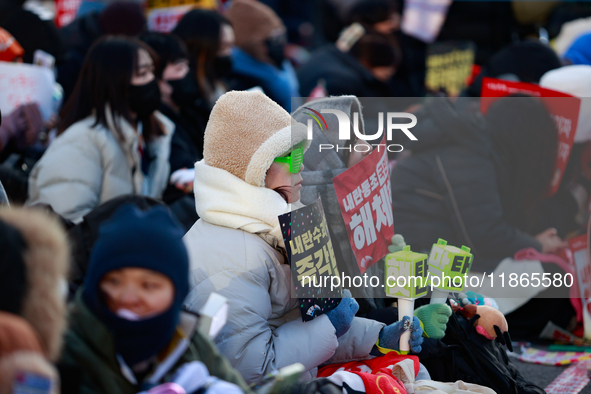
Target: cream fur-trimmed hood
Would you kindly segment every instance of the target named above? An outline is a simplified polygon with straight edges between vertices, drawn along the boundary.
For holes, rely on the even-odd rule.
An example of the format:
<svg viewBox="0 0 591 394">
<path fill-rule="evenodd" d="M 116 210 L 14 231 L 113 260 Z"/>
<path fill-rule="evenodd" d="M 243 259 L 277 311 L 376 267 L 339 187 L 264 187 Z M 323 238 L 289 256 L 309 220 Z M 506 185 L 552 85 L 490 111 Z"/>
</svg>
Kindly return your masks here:
<svg viewBox="0 0 591 394">
<path fill-rule="evenodd" d="M 19 231 L 26 244 L 26 250 L 23 257 L 27 272 L 27 290 L 21 315 L 34 328 L 49 359 L 53 361 L 58 358 L 61 348 L 63 332 L 66 326 L 66 302 L 64 288 L 67 284 L 67 276 L 70 262 L 69 251 L 65 233 L 56 219 L 50 217 L 46 214 L 34 209 L 10 208 L 0 208 L 0 219 L 11 225 Z"/>
<path fill-rule="evenodd" d="M 304 149 L 308 148 L 311 142 L 307 140 L 307 127 L 301 123 L 296 122 L 283 108 L 261 92 L 233 91 L 226 93 L 220 97 L 213 108 L 205 131 L 204 142 L 204 161 L 207 165 L 225 170 L 253 186 L 264 187 L 266 173 L 275 158 L 285 155 L 297 144 L 304 142 Z"/>
<path fill-rule="evenodd" d="M 212 224 L 241 230 L 258 235 L 273 247 L 284 247 L 283 239 L 279 225 L 278 216 L 291 211 L 291 205 L 286 203 L 284 199 L 276 192 L 268 188 L 254 186 L 241 179 L 225 170 L 210 166 L 203 161 L 195 163 L 195 174 L 194 189 L 196 209 L 201 219 Z"/>
</svg>

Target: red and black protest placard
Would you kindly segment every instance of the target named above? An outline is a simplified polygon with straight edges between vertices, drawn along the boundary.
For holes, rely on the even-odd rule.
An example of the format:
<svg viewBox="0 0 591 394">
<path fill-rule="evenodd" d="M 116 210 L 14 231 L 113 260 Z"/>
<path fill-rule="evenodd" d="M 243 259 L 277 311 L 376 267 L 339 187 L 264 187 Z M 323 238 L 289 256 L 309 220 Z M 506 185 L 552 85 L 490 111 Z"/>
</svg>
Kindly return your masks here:
<svg viewBox="0 0 591 394">
<path fill-rule="evenodd" d="M 368 156 L 354 166 L 332 179 L 352 248 L 362 274 L 372 265 L 386 255 L 394 233 L 390 176 L 386 146 L 385 138 Z"/>
</svg>

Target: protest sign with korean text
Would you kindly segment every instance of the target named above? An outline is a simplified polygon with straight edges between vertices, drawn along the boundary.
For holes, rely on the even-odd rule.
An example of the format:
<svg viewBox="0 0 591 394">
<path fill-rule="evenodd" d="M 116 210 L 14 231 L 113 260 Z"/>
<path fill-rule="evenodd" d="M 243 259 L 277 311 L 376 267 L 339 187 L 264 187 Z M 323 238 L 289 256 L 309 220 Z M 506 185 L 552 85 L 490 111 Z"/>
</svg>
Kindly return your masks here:
<svg viewBox="0 0 591 394">
<path fill-rule="evenodd" d="M 386 255 L 394 233 L 390 176 L 387 153 L 385 148 L 386 140 L 383 138 L 381 145 L 376 146 L 375 150 L 357 164 L 332 179 L 333 183 L 353 251 L 362 274 L 371 266 Z"/>
<path fill-rule="evenodd" d="M 194 7 L 190 5 L 181 5 L 179 6 L 152 9 L 148 12 L 147 19 L 147 23 L 149 30 L 164 33 L 170 33 L 176 26 L 179 20 L 189 11 Z"/>
<path fill-rule="evenodd" d="M 308 321 L 335 308 L 340 303 L 341 291 L 340 286 L 333 289 L 331 285 L 331 278 L 339 276 L 335 255 L 329 233 L 321 200 L 319 197 L 314 203 L 278 217 L 291 269 L 292 278 L 303 321 Z"/>
<path fill-rule="evenodd" d="M 482 89 L 481 110 L 484 115 L 492 103 L 499 98 L 518 93 L 522 93 L 539 98 L 546 107 L 552 116 L 558 130 L 558 155 L 554 171 L 554 176 L 552 180 L 550 194 L 555 194 L 558 189 L 571 153 L 578 121 L 581 101 L 579 98 L 561 92 L 543 88 L 535 84 L 520 82 L 514 82 L 490 78 L 484 78 L 482 82 Z"/>
<path fill-rule="evenodd" d="M 55 13 L 54 22 L 57 27 L 60 28 L 65 26 L 72 22 L 76 17 L 79 8 L 83 0 L 55 0 Z"/>
<path fill-rule="evenodd" d="M 148 0 L 147 24 L 150 31 L 155 31 L 165 33 L 171 32 L 176 26 L 179 20 L 189 11 L 196 8 L 214 10 L 216 9 L 216 0 Z"/>
<path fill-rule="evenodd" d="M 462 89 L 466 87 L 466 80 L 471 74 L 476 52 L 476 47 L 473 42 L 465 41 L 449 41 L 445 42 L 437 42 L 428 46 L 426 62 L 427 67 L 425 81 L 426 89 L 432 92 L 444 92 L 448 95 L 454 97 L 458 96 Z"/>
<path fill-rule="evenodd" d="M 43 119 L 48 120 L 53 113 L 53 89 L 55 81 L 53 72 L 47 68 L 28 64 L 16 63 L 0 62 L 0 108 L 4 116 L 9 115 L 13 110 L 22 105 L 30 103 L 38 103 Z"/>
</svg>

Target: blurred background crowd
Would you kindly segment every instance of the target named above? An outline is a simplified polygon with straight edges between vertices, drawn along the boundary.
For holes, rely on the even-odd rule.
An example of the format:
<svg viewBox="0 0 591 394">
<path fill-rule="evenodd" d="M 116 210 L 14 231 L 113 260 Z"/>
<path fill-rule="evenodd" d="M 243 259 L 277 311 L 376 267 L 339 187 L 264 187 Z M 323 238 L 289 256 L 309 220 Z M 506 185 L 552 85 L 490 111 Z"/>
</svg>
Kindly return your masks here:
<svg viewBox="0 0 591 394">
<path fill-rule="evenodd" d="M 217 2 L 213 0 L 141 2 L 62 0 L 54 2 L 1 0 L 0 25 L 3 30 L 3 60 L 35 64 L 51 70 L 53 77 L 20 75 L 17 69 L 6 69 L 3 88 L 3 124 L 0 132 L 0 178 L 12 201 L 21 203 L 39 200 L 36 190 L 29 190 L 28 179 L 34 164 L 55 137 L 76 121 L 84 118 L 94 106 L 103 106 L 109 94 L 120 95 L 112 66 L 123 61 L 124 53 L 108 49 L 100 67 L 104 69 L 101 91 L 89 99 L 90 86 L 75 87 L 83 69 L 83 62 L 93 44 L 112 35 L 122 36 L 120 44 L 147 47 L 159 89 L 160 101 L 152 105 L 174 123 L 176 130 L 170 142 L 170 173 L 174 182 L 166 183 L 164 194 L 158 184 L 147 195 L 161 196 L 188 228 L 195 220 L 190 188 L 180 172 L 202 158 L 203 134 L 212 106 L 220 95 L 229 90 L 259 89 L 288 111 L 308 98 L 342 95 L 362 97 L 415 97 L 417 102 L 427 96 L 480 96 L 482 79 L 488 77 L 538 84 L 546 72 L 567 65 L 590 65 L 591 8 L 587 2 L 528 1 L 475 2 L 366 0 L 362 1 L 235 1 Z M 557 82 L 565 92 L 581 97 L 586 95 L 586 83 L 578 84 L 559 77 Z M 97 203 L 64 215 L 69 219 L 78 219 Z M 579 76 L 587 76 L 585 67 L 570 69 Z M 36 100 L 42 103 L 38 108 L 29 104 Z M 148 129 L 143 142 L 152 139 Z M 581 145 L 573 153 L 581 155 Z M 104 195 L 94 202 L 105 202 Z"/>
</svg>

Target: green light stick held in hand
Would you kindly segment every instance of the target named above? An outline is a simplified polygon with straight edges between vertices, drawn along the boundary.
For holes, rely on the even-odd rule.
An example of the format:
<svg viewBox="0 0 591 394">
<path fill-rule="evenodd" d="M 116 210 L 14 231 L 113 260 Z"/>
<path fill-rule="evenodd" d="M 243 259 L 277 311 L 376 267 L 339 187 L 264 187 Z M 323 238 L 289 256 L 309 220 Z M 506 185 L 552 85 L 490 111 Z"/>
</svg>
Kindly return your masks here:
<svg viewBox="0 0 591 394">
<path fill-rule="evenodd" d="M 447 244 L 447 241 L 440 239 L 433 246 L 430 253 L 428 263 L 428 268 L 430 279 L 430 284 L 436 288 L 433 292 L 430 303 L 433 304 L 446 302 L 450 291 L 455 292 L 463 292 L 465 284 L 464 281 L 465 276 L 469 274 L 473 260 L 473 256 L 470 252 L 470 248 L 463 246 L 459 248 Z"/>
<path fill-rule="evenodd" d="M 407 244 L 401 251 L 388 254 L 385 259 L 385 269 L 386 295 L 389 297 L 394 297 L 398 298 L 398 310 L 399 322 L 404 316 L 408 316 L 412 319 L 414 312 L 414 300 L 427 295 L 427 268 L 426 264 L 428 256 L 424 254 L 412 252 Z M 410 330 L 407 330 L 401 335 L 399 344 L 401 351 L 409 351 Z"/>
</svg>

